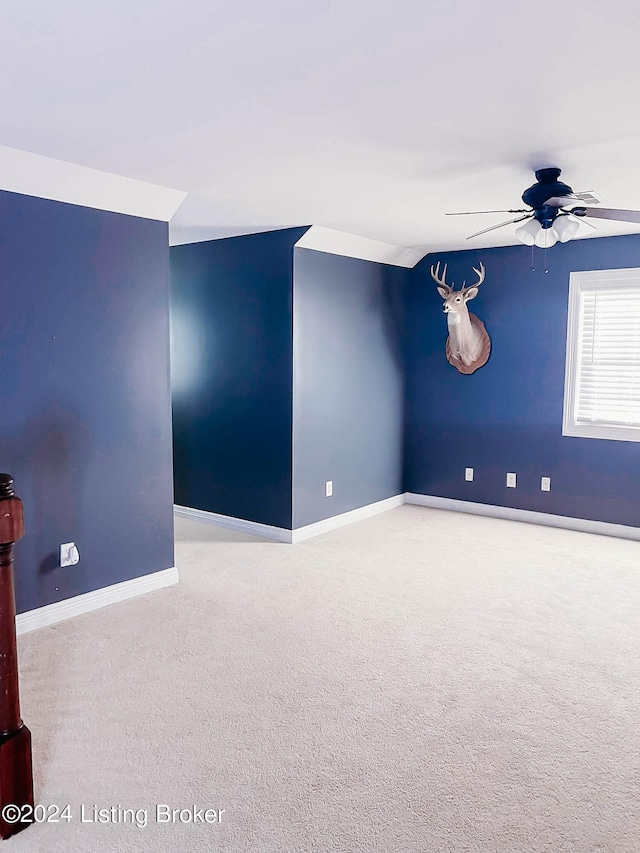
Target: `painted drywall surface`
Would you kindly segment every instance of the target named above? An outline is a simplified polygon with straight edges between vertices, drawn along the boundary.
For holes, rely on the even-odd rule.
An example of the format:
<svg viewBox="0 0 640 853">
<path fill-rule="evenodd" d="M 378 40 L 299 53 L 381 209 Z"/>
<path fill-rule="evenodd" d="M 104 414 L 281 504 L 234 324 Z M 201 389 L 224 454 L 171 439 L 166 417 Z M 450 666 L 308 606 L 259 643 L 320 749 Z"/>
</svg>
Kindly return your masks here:
<svg viewBox="0 0 640 853">
<path fill-rule="evenodd" d="M 171 315 L 175 498 L 176 504 L 291 529 L 292 353 L 293 244 L 307 229 L 302 227 L 171 247 L 172 310 Z"/>
<path fill-rule="evenodd" d="M 26 535 L 16 546 L 15 576 L 17 609 L 21 612 L 173 566 L 172 478 L 169 361 L 168 225 L 164 223 L 0 191 L 0 400 L 0 470 L 14 475 L 16 492 L 24 500 Z M 59 544 L 72 541 L 79 547 L 80 564 L 59 569 Z"/>
<path fill-rule="evenodd" d="M 531 250 L 521 246 L 428 255 L 412 272 L 407 301 L 408 315 L 404 488 L 411 492 L 553 513 L 566 516 L 640 526 L 640 447 L 638 443 L 562 437 L 562 421 L 569 275 L 571 271 L 631 267 L 640 267 L 640 235 L 574 241 L 554 246 L 547 254 L 548 273 L 544 273 L 543 251 L 535 250 L 536 271 L 531 273 Z M 471 267 L 484 262 L 487 277 L 469 308 L 482 319 L 493 342 L 489 363 L 470 376 L 462 376 L 445 359 L 446 319 L 428 267 L 439 260 L 448 263 L 447 281 L 459 287 L 465 277 L 468 284 L 476 279 Z M 517 473 L 517 489 L 506 488 L 506 472 Z M 540 492 L 540 477 L 551 476 L 551 493 Z M 473 483 L 463 480 L 466 466 L 476 469 Z"/>
<path fill-rule="evenodd" d="M 300 248 L 294 250 L 294 434 L 293 515 L 294 529 L 401 493 L 403 398 L 402 311 L 404 285 L 410 271 L 397 267 Z M 333 481 L 333 496 L 325 498 L 325 481 Z"/>
</svg>

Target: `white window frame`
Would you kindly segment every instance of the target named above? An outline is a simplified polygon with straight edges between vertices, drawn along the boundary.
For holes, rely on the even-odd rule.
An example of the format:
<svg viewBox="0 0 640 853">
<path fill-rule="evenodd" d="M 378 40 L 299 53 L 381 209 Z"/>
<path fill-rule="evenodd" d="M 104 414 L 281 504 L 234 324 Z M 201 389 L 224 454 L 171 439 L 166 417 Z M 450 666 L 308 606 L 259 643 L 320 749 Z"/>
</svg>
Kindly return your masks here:
<svg viewBox="0 0 640 853">
<path fill-rule="evenodd" d="M 566 436 L 640 442 L 640 426 L 623 425 L 619 426 L 595 422 L 591 423 L 577 422 L 575 418 L 578 371 L 577 367 L 580 332 L 580 297 L 582 292 L 589 290 L 599 290 L 608 284 L 617 289 L 624 287 L 640 290 L 640 268 L 570 272 L 567 330 L 563 416 L 562 434 Z"/>
</svg>

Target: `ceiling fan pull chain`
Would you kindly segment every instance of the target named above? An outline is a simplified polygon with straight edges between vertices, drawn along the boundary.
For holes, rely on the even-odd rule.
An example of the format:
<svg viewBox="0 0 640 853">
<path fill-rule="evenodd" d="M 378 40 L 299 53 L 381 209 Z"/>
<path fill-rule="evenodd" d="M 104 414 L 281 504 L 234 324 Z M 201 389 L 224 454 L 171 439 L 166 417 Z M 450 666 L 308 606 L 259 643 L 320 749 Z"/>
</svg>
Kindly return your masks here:
<svg viewBox="0 0 640 853">
<path fill-rule="evenodd" d="M 549 271 L 547 264 L 547 248 L 545 245 L 544 250 L 544 271 L 546 275 Z"/>
<path fill-rule="evenodd" d="M 535 272 L 534 259 L 534 246 L 532 243 L 531 248 L 531 265 L 530 270 L 531 272 Z"/>
</svg>

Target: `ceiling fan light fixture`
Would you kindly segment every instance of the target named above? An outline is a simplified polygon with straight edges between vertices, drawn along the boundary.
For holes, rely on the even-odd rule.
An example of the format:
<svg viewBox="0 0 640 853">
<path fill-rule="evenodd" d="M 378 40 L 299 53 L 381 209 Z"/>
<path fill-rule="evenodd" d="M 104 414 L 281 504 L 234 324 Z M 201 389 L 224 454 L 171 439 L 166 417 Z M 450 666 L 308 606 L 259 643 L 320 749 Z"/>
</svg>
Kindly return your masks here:
<svg viewBox="0 0 640 853">
<path fill-rule="evenodd" d="M 537 235 L 542 228 L 536 219 L 531 219 L 516 229 L 515 234 L 516 238 L 525 245 L 533 246 Z"/>
<path fill-rule="evenodd" d="M 580 223 L 577 219 L 566 216 L 559 216 L 554 223 L 554 230 L 557 232 L 558 238 L 562 243 L 567 242 L 573 238 L 578 232 Z"/>
<path fill-rule="evenodd" d="M 567 242 L 577 235 L 580 223 L 597 230 L 587 219 L 592 218 L 640 224 L 640 210 L 632 210 L 608 208 L 598 206 L 603 199 L 591 191 L 575 193 L 571 187 L 558 180 L 561 173 L 560 167 L 545 167 L 535 171 L 536 183 L 522 193 L 522 200 L 531 209 L 490 210 L 463 212 L 469 214 L 508 212 L 526 215 L 479 230 L 465 239 L 471 239 L 519 222 L 524 222 L 515 231 L 516 239 L 527 246 L 537 246 L 544 249 L 549 248 L 559 242 Z M 463 215 L 458 213 L 446 215 Z"/>
<path fill-rule="evenodd" d="M 555 245 L 558 239 L 558 235 L 555 228 L 551 227 L 545 229 L 541 228 L 536 235 L 534 242 L 535 245 L 540 248 L 549 248 Z"/>
</svg>

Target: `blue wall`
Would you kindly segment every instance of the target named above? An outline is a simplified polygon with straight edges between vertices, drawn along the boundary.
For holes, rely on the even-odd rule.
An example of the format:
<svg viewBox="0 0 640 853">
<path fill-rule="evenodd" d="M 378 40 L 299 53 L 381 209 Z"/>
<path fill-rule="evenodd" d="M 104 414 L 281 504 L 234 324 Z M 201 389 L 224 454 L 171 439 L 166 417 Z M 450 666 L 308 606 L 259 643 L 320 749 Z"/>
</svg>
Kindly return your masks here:
<svg viewBox="0 0 640 853">
<path fill-rule="evenodd" d="M 308 228 L 302 227 L 178 246 L 171 248 L 172 314 L 172 365 L 175 501 L 179 505 L 291 529 L 292 441 L 292 324 L 293 245 Z"/>
<path fill-rule="evenodd" d="M 403 289 L 410 273 L 405 269 L 296 247 L 294 261 L 294 493 L 293 520 L 296 528 L 402 493 L 402 437 L 403 407 L 402 309 Z M 333 480 L 333 497 L 325 497 L 326 480 Z"/>
<path fill-rule="evenodd" d="M 16 492 L 24 501 L 26 534 L 16 547 L 15 577 L 18 613 L 173 566 L 172 473 L 168 333 L 168 224 L 0 191 L 0 470 L 14 475 Z M 82 558 L 76 567 L 59 568 L 59 545 L 74 540 Z"/>
<path fill-rule="evenodd" d="M 407 359 L 404 488 L 410 492 L 533 510 L 573 517 L 640 526 L 640 447 L 638 443 L 562 437 L 562 421 L 569 272 L 580 270 L 640 267 L 640 236 L 580 240 L 557 245 L 547 253 L 549 273 L 543 273 L 542 252 L 536 249 L 537 271 L 530 272 L 531 251 L 521 246 L 427 255 L 413 270 L 407 300 Z M 471 267 L 483 261 L 487 277 L 469 308 L 483 320 L 493 343 L 489 363 L 470 376 L 460 375 L 445 359 L 446 320 L 428 267 L 439 260 L 448 263 L 447 283 L 475 280 Z M 506 471 L 517 472 L 517 489 L 506 489 Z M 551 493 L 540 492 L 540 476 L 551 476 Z M 475 482 L 464 482 L 464 467 L 475 467 Z"/>
</svg>

